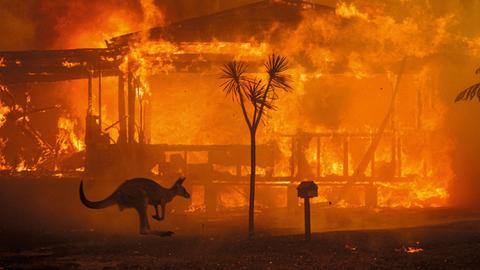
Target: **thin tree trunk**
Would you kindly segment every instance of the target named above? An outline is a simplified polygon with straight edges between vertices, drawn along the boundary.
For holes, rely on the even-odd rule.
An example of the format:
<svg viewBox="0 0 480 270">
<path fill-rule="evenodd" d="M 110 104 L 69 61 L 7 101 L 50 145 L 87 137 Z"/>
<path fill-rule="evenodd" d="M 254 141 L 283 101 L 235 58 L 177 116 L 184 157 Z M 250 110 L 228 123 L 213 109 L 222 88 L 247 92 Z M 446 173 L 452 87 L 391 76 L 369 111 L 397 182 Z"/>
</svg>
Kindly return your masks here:
<svg viewBox="0 0 480 270">
<path fill-rule="evenodd" d="M 254 213 L 255 191 L 255 186 L 256 164 L 256 147 L 255 134 L 255 130 L 251 130 L 250 134 L 251 138 L 251 165 L 250 181 L 250 185 L 249 212 L 249 232 L 248 230 L 249 239 L 252 239 L 254 234 Z"/>
</svg>

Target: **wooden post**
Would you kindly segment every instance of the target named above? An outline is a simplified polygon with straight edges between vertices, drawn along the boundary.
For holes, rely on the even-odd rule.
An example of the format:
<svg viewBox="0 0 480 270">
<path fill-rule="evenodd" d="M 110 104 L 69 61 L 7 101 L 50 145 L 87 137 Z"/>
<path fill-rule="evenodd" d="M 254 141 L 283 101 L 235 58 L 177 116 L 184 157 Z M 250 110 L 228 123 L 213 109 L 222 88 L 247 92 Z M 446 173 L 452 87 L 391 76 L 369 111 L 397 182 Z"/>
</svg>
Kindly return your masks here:
<svg viewBox="0 0 480 270">
<path fill-rule="evenodd" d="M 101 70 L 99 70 L 98 75 L 98 106 L 99 106 L 98 110 L 99 124 L 100 132 L 102 132 L 103 131 L 102 126 L 102 74 Z"/>
<path fill-rule="evenodd" d="M 372 151 L 371 156 L 371 164 L 370 162 L 371 170 L 371 176 L 372 178 L 375 177 L 375 152 L 377 151 Z M 371 138 L 371 143 L 370 141 L 371 145 L 374 139 L 374 137 L 372 133 L 370 140 Z"/>
<path fill-rule="evenodd" d="M 343 146 L 344 153 L 343 164 L 343 176 L 345 176 L 345 177 L 349 175 L 349 144 L 348 137 L 346 136 L 344 137 Z"/>
<path fill-rule="evenodd" d="M 92 82 L 92 71 L 90 70 L 88 70 L 88 89 L 87 110 L 87 115 L 90 116 L 93 114 L 93 99 Z"/>
<path fill-rule="evenodd" d="M 143 117 L 144 125 L 143 130 L 146 143 L 150 143 L 151 141 L 151 105 L 152 100 L 151 100 L 149 95 L 145 95 L 143 99 L 148 101 L 143 104 L 144 115 Z"/>
<path fill-rule="evenodd" d="M 311 235 L 310 202 L 310 198 L 317 197 L 318 195 L 318 186 L 313 182 L 315 181 L 303 181 L 297 186 L 298 197 L 303 198 L 304 198 L 304 206 L 305 228 L 305 241 L 309 241 L 311 237 Z"/>
<path fill-rule="evenodd" d="M 401 137 L 399 134 L 397 137 L 397 161 L 398 177 L 402 177 L 402 146 Z"/>
<path fill-rule="evenodd" d="M 290 164 L 291 168 L 290 169 L 291 173 L 291 177 L 294 177 L 295 175 L 295 155 L 296 149 L 295 136 L 291 136 L 292 141 L 291 148 L 291 155 Z"/>
<path fill-rule="evenodd" d="M 87 104 L 87 113 L 85 126 L 86 126 L 85 138 L 85 142 L 87 146 L 87 152 L 89 147 L 88 147 L 91 143 L 92 139 L 92 125 L 93 105 L 93 100 L 92 79 L 92 70 L 90 69 L 86 71 L 88 72 L 88 83 Z"/>
<path fill-rule="evenodd" d="M 305 214 L 304 212 L 305 218 L 305 240 L 309 241 L 311 237 L 311 233 L 310 212 L 310 202 L 308 197 L 307 197 L 305 198 L 304 199 L 304 206 Z"/>
<path fill-rule="evenodd" d="M 205 178 L 206 179 L 204 187 L 204 201 L 206 209 L 206 215 L 209 217 L 215 216 L 216 214 L 217 200 L 217 193 L 216 186 L 213 182 L 213 165 L 211 162 L 211 153 L 212 152 L 208 151 L 208 158 L 207 156 L 208 161 L 207 162 L 208 170 L 207 174 Z"/>
<path fill-rule="evenodd" d="M 91 164 L 93 163 L 92 160 L 92 148 L 91 150 L 92 144 L 92 121 L 93 107 L 92 102 L 93 104 L 92 81 L 92 71 L 93 70 L 89 69 L 87 70 L 88 74 L 88 82 L 87 105 L 87 114 L 85 120 L 85 128 L 86 126 L 85 139 L 86 148 L 85 155 L 85 171 L 88 175 L 89 174 L 92 168 Z"/>
<path fill-rule="evenodd" d="M 393 132 L 391 142 L 391 160 L 393 176 L 397 176 L 397 137 L 397 133 L 394 129 Z"/>
<path fill-rule="evenodd" d="M 123 144 L 127 142 L 127 125 L 126 121 L 125 104 L 125 98 L 124 81 L 124 77 L 121 73 L 118 77 L 118 117 L 120 122 L 119 123 L 120 128 L 119 131 L 119 137 L 118 142 Z"/>
<path fill-rule="evenodd" d="M 139 130 L 138 139 L 140 144 L 144 144 L 145 140 L 144 129 L 144 111 L 143 102 L 142 98 L 139 98 L 139 119 Z"/>
<path fill-rule="evenodd" d="M 317 163 L 317 177 L 320 177 L 321 175 L 321 166 L 320 162 L 321 140 L 319 135 L 317 138 L 317 147 L 316 151 Z"/>
<path fill-rule="evenodd" d="M 130 64 L 128 67 L 128 141 L 129 145 L 134 143 L 135 129 L 135 95 L 135 91 L 133 79 L 133 75 L 130 69 Z"/>
</svg>

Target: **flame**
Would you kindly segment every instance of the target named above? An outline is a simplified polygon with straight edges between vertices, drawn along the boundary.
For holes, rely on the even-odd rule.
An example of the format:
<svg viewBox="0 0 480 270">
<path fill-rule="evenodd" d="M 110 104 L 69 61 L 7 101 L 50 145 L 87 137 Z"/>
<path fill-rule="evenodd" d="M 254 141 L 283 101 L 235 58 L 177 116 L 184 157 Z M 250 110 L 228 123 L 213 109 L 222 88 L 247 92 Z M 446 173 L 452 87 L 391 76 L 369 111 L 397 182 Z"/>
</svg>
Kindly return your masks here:
<svg viewBox="0 0 480 270">
<path fill-rule="evenodd" d="M 423 248 L 415 247 L 408 247 L 404 248 L 404 250 L 405 252 L 410 254 L 415 253 L 419 253 L 424 251 L 424 249 Z"/>
<path fill-rule="evenodd" d="M 302 131 L 313 133 L 326 132 L 361 132 L 371 134 L 376 131 L 386 109 L 398 71 L 398 63 L 405 59 L 416 65 L 442 53 L 466 53 L 470 56 L 480 56 L 480 37 L 463 36 L 454 28 L 460 19 L 453 13 L 437 16 L 431 8 L 405 7 L 409 12 L 397 14 L 369 1 L 360 1 L 356 4 L 339 1 L 332 15 L 305 16 L 295 29 L 285 31 L 276 39 L 246 42 L 223 42 L 220 37 L 209 42 L 170 42 L 166 40 L 152 41 L 145 30 L 165 23 L 164 15 L 156 7 L 153 0 L 142 0 L 142 18 L 132 15 L 123 7 L 108 9 L 100 8 L 99 20 L 79 23 L 71 32 L 66 30 L 67 18 L 55 29 L 62 33 L 57 43 L 63 48 L 96 46 L 105 47 L 104 40 L 136 30 L 140 31 L 139 38 L 128 45 L 127 53 L 120 68 L 123 73 L 133 72 L 136 95 L 143 104 L 155 107 L 150 120 L 155 123 L 152 132 L 152 142 L 159 143 L 192 144 L 249 143 L 241 115 L 218 89 L 218 81 L 211 76 L 213 70 L 202 70 L 198 75 L 175 73 L 189 70 L 176 70 L 175 61 L 186 55 L 192 55 L 191 64 L 206 62 L 219 55 L 252 62 L 263 61 L 270 52 L 274 51 L 288 56 L 295 91 L 287 95 L 280 95 L 277 104 L 278 110 L 271 113 L 266 126 L 259 130 L 259 142 L 275 141 L 282 153 L 276 160 L 273 176 L 297 177 L 298 168 L 291 172 L 290 158 L 294 152 L 291 141 L 279 134 L 296 134 Z M 402 172 L 392 172 L 393 165 L 390 136 L 385 136 L 375 154 L 376 165 L 374 173 L 370 168 L 365 172 L 367 177 L 376 176 L 374 186 L 378 188 L 378 206 L 383 207 L 441 207 L 447 205 L 449 196 L 447 188 L 453 176 L 449 155 L 452 147 L 450 140 L 440 129 L 445 118 L 446 106 L 438 95 L 438 67 L 427 63 L 421 69 L 407 73 L 402 81 L 394 118 L 403 146 L 399 151 L 402 158 Z M 323 138 L 319 155 L 312 143 L 304 152 L 307 165 L 303 174 L 338 180 L 336 184 L 345 184 L 339 180 L 344 173 L 342 142 L 334 136 Z M 68 116 L 59 118 L 57 144 L 63 153 L 82 151 L 85 147 L 75 131 L 77 123 Z M 225 190 L 219 197 L 220 204 L 226 207 L 242 207 L 247 205 L 246 196 L 237 190 Z M 352 175 L 358 161 L 365 152 L 367 140 L 362 142 L 363 148 L 352 142 L 352 151 L 348 157 L 348 174 Z M 320 189 L 320 197 L 313 202 L 322 203 L 330 201 L 333 194 L 338 192 L 338 188 L 329 187 Z M 366 196 L 358 194 L 355 202 L 344 197 L 335 202 L 336 208 L 357 206 Z M 200 187 L 191 196 L 198 199 L 188 211 L 203 209 L 202 200 L 205 195 Z M 0 128 L 11 108 L 1 105 L 0 110 Z M 62 65 L 71 69 L 82 63 L 63 61 Z M 213 166 L 216 171 L 233 174 L 232 169 Z M 258 174 L 263 177 L 269 174 L 267 168 L 258 168 Z M 387 181 L 393 173 L 404 182 Z M 249 175 L 248 166 L 241 166 L 241 175 Z M 5 60 L 0 58 L 0 67 L 5 67 Z M 411 138 L 407 131 L 412 131 L 416 138 Z M 152 171 L 158 174 L 160 169 L 156 166 Z M 417 109 L 413 103 L 423 103 Z M 412 119 L 414 114 L 419 114 L 418 119 Z M 429 138 L 429 134 L 435 134 L 435 139 Z M 22 163 L 18 169 L 26 169 Z"/>
<path fill-rule="evenodd" d="M 30 171 L 32 169 L 28 167 L 27 166 L 25 160 L 21 160 L 20 162 L 15 169 L 16 172 Z"/>
<path fill-rule="evenodd" d="M 233 186 L 223 187 L 224 191 L 219 194 L 218 199 L 218 203 L 220 207 L 227 208 L 244 208 L 248 206 L 248 200 L 243 188 L 241 187 Z"/>
<path fill-rule="evenodd" d="M 69 68 L 71 68 L 76 67 L 81 65 L 82 64 L 78 62 L 74 62 L 64 61 L 62 62 L 62 66 Z"/>
<path fill-rule="evenodd" d="M 5 106 L 0 100 L 0 128 L 5 124 L 6 120 L 6 115 L 10 112 L 10 108 L 9 106 Z"/>
<path fill-rule="evenodd" d="M 189 208 L 184 212 L 203 212 L 206 210 L 205 205 L 205 187 L 203 186 L 195 185 L 192 187 L 191 196 L 191 200 Z"/>
<path fill-rule="evenodd" d="M 63 154 L 82 151 L 85 149 L 85 143 L 76 135 L 75 130 L 76 125 L 75 121 L 66 117 L 60 116 L 57 124 L 58 130 L 57 139 L 57 143 L 59 154 Z"/>
<path fill-rule="evenodd" d="M 368 20 L 368 14 L 360 12 L 357 8 L 353 3 L 348 4 L 348 3 L 342 1 L 338 3 L 336 7 L 335 12 L 338 16 L 349 19 L 352 18 L 357 18 L 365 20 Z"/>
<path fill-rule="evenodd" d="M 222 54 L 235 56 L 235 58 L 244 60 L 259 59 L 267 54 L 268 48 L 266 43 L 253 44 L 249 43 L 220 42 L 216 41 L 208 42 L 183 42 L 175 44 L 164 40 L 156 41 L 150 41 L 145 35 L 141 35 L 138 41 L 129 45 L 129 53 L 125 58 L 119 69 L 126 73 L 130 70 L 139 83 L 138 92 L 137 96 L 142 97 L 150 93 L 150 87 L 147 77 L 160 74 L 167 74 L 175 70 L 173 63 L 177 55 L 194 54 L 199 55 L 198 61 L 206 61 L 201 58 L 202 55 Z"/>
</svg>

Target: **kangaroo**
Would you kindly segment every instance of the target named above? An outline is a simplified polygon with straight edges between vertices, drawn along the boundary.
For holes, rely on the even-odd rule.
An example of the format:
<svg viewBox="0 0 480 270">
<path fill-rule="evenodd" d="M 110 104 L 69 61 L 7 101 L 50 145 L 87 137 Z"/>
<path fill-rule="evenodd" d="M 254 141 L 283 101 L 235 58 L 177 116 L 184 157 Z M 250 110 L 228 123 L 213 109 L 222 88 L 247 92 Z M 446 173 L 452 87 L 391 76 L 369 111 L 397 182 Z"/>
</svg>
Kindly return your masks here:
<svg viewBox="0 0 480 270">
<path fill-rule="evenodd" d="M 171 188 L 168 189 L 161 186 L 154 181 L 146 178 L 136 178 L 126 181 L 122 184 L 109 196 L 106 199 L 98 201 L 91 201 L 86 198 L 83 189 L 83 181 L 81 181 L 79 191 L 81 202 L 87 207 L 93 209 L 101 209 L 109 206 L 116 205 L 122 210 L 128 208 L 134 208 L 138 213 L 140 224 L 140 234 L 157 234 L 161 236 L 171 236 L 174 232 L 161 232 L 151 231 L 149 225 L 147 215 L 147 205 L 153 205 L 155 210 L 155 215 L 151 216 L 158 221 L 165 219 L 165 210 L 166 204 L 170 202 L 176 196 L 181 196 L 188 199 L 190 195 L 183 186 L 183 182 L 185 181 L 185 177 L 178 179 Z M 161 216 L 159 215 L 158 206 L 161 205 Z"/>
</svg>

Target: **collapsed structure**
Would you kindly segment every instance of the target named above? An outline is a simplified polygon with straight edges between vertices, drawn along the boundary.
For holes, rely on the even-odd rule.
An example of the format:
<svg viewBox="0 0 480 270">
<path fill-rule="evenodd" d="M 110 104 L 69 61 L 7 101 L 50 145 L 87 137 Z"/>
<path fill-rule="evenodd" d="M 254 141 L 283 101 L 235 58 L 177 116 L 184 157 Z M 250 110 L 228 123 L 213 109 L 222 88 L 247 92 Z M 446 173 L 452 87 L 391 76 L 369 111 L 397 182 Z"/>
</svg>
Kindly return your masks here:
<svg viewBox="0 0 480 270">
<path fill-rule="evenodd" d="M 217 76 L 218 67 L 236 57 L 249 64 L 250 72 L 256 72 L 264 60 L 269 44 L 280 42 L 284 32 L 298 28 L 305 16 L 336 17 L 335 9 L 302 1 L 264 1 L 143 31 L 116 37 L 106 41 L 106 48 L 42 51 L 0 52 L 0 83 L 4 85 L 82 80 L 84 87 L 74 91 L 87 91 L 88 97 L 85 120 L 85 151 L 78 151 L 59 162 L 52 162 L 58 171 L 78 170 L 93 178 L 125 178 L 143 175 L 163 179 L 175 179 L 180 175 L 188 177 L 188 184 L 197 188 L 197 193 L 202 199 L 198 207 L 210 212 L 218 210 L 222 187 L 240 187 L 240 196 L 247 196 L 242 189 L 249 179 L 245 169 L 249 164 L 249 146 L 240 144 L 173 144 L 151 143 L 152 108 L 156 103 L 149 93 L 163 90 L 148 84 L 149 78 L 165 72 L 190 74 L 193 84 L 197 75 Z M 331 202 L 339 206 L 405 206 L 405 203 L 379 199 L 381 193 L 396 185 L 407 185 L 407 190 L 413 182 L 436 184 L 425 154 L 412 161 L 405 160 L 404 152 L 416 152 L 417 144 L 428 144 L 429 131 L 421 125 L 422 98 L 418 98 L 415 106 L 417 121 L 409 127 L 397 124 L 398 89 L 404 69 L 399 58 L 392 94 L 387 94 L 386 112 L 381 112 L 381 122 L 367 130 L 324 129 L 298 130 L 295 134 L 280 131 L 274 139 L 258 147 L 257 165 L 262 173 L 256 178 L 259 186 L 282 187 L 280 195 L 281 206 L 293 206 L 299 204 L 295 188 L 300 181 L 307 179 L 315 181 L 320 187 L 318 202 Z M 117 81 L 116 119 L 107 125 L 104 122 L 102 99 L 103 79 L 113 76 Z M 445 202 L 446 192 L 443 184 L 438 184 L 426 200 L 414 197 L 406 206 L 437 206 Z M 312 79 L 327 80 L 329 74 L 317 75 L 317 71 L 304 64 L 306 72 L 297 78 L 303 82 Z M 341 76 L 347 72 L 342 63 L 335 63 L 331 76 Z M 108 133 L 115 126 L 119 135 L 113 139 Z M 417 163 L 416 171 L 404 168 L 413 163 Z M 99 103 L 94 105 L 94 95 Z M 84 153 L 84 160 L 78 157 Z M 384 77 L 392 74 L 379 74 Z M 406 147 L 416 148 L 409 151 Z"/>
</svg>

